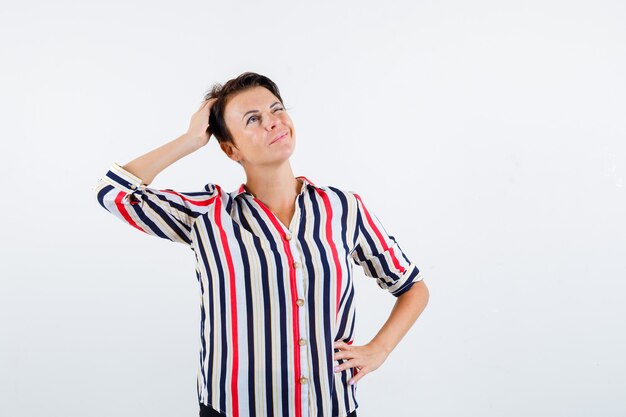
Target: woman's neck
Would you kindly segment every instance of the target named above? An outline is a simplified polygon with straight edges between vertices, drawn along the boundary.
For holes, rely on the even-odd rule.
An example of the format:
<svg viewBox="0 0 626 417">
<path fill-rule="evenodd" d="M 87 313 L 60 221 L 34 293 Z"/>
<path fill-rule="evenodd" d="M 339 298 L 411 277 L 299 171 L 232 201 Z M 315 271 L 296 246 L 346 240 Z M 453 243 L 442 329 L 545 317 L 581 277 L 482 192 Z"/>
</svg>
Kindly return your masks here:
<svg viewBox="0 0 626 417">
<path fill-rule="evenodd" d="M 299 193 L 302 186 L 302 182 L 294 177 L 292 170 L 288 163 L 273 170 L 265 170 L 261 172 L 247 172 L 247 180 L 244 185 L 246 190 L 269 207 L 278 211 L 292 206 L 296 197 Z"/>
</svg>

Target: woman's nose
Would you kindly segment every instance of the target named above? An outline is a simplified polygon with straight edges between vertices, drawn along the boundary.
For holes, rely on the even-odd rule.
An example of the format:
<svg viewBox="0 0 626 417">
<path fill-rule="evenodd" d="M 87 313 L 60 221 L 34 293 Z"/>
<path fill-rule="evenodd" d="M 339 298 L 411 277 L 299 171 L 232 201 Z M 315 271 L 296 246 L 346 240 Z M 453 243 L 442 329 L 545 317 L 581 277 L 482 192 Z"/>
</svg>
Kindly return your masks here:
<svg viewBox="0 0 626 417">
<path fill-rule="evenodd" d="M 272 113 L 269 113 L 267 117 L 265 119 L 265 125 L 266 129 L 270 130 L 274 128 L 274 126 L 280 123 L 280 118 Z"/>
</svg>

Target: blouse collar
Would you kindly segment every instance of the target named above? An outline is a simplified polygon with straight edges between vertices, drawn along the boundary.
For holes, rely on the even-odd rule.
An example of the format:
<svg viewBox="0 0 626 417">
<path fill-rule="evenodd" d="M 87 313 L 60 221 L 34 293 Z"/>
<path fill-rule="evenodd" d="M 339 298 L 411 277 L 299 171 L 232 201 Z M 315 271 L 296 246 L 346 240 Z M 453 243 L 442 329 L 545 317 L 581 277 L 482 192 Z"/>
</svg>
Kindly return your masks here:
<svg viewBox="0 0 626 417">
<path fill-rule="evenodd" d="M 304 176 L 297 176 L 294 178 L 301 179 L 303 183 L 303 185 L 301 191 L 305 189 L 307 186 L 311 186 L 315 188 L 318 188 L 313 182 Z M 239 187 L 233 194 L 233 198 L 234 198 L 242 194 L 247 194 L 253 196 L 250 192 L 246 190 L 244 184 L 242 183 Z"/>
</svg>

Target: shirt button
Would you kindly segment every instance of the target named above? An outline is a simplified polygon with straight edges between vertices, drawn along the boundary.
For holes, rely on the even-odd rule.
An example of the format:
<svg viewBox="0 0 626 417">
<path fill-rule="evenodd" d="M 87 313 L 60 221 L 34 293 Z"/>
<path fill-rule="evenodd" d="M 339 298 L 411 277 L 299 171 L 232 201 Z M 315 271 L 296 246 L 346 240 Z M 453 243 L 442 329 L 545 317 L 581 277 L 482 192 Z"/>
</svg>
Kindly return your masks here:
<svg viewBox="0 0 626 417">
<path fill-rule="evenodd" d="M 301 265 L 299 261 L 295 261 L 293 264 L 293 267 L 296 268 L 300 267 L 300 265 Z"/>
<path fill-rule="evenodd" d="M 297 299 L 296 304 L 299 306 L 303 306 L 304 304 L 304 300 L 302 299 Z"/>
<path fill-rule="evenodd" d="M 134 190 L 138 187 L 137 186 L 133 184 L 129 187 Z"/>
<path fill-rule="evenodd" d="M 302 384 L 306 384 L 308 381 L 306 377 L 301 377 L 300 379 L 300 383 Z"/>
<path fill-rule="evenodd" d="M 286 234 L 285 237 L 286 240 L 290 240 L 292 239 L 292 235 L 290 234 Z"/>
<path fill-rule="evenodd" d="M 299 340 L 299 345 L 302 346 L 306 345 L 307 341 L 306 343 L 306 339 L 302 338 L 300 339 Z"/>
</svg>

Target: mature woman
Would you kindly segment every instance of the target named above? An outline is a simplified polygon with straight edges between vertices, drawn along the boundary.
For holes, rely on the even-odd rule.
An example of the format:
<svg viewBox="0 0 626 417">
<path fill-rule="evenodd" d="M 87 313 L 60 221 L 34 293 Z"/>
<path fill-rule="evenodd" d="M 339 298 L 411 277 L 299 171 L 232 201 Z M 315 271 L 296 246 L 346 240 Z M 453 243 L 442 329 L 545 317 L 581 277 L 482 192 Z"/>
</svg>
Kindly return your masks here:
<svg viewBox="0 0 626 417">
<path fill-rule="evenodd" d="M 176 139 L 122 166 L 114 162 L 94 188 L 99 203 L 110 213 L 147 234 L 188 245 L 195 253 L 197 278 L 201 293 L 200 366 L 196 377 L 201 416 L 356 416 L 356 381 L 380 366 L 427 305 L 428 291 L 421 274 L 358 194 L 331 186 L 317 185 L 305 176 L 294 176 L 289 159 L 295 148 L 295 129 L 275 83 L 263 75 L 247 72 L 221 86 L 217 84 L 206 94 L 204 102 L 192 117 L 188 131 Z M 205 146 L 213 134 L 226 155 L 243 166 L 247 180 L 233 192 L 226 192 L 216 183 L 207 183 L 201 191 L 185 192 L 147 187 L 160 172 L 183 157 Z M 368 344 L 354 345 L 355 308 L 351 260 L 398 300 L 386 324 Z"/>
</svg>

